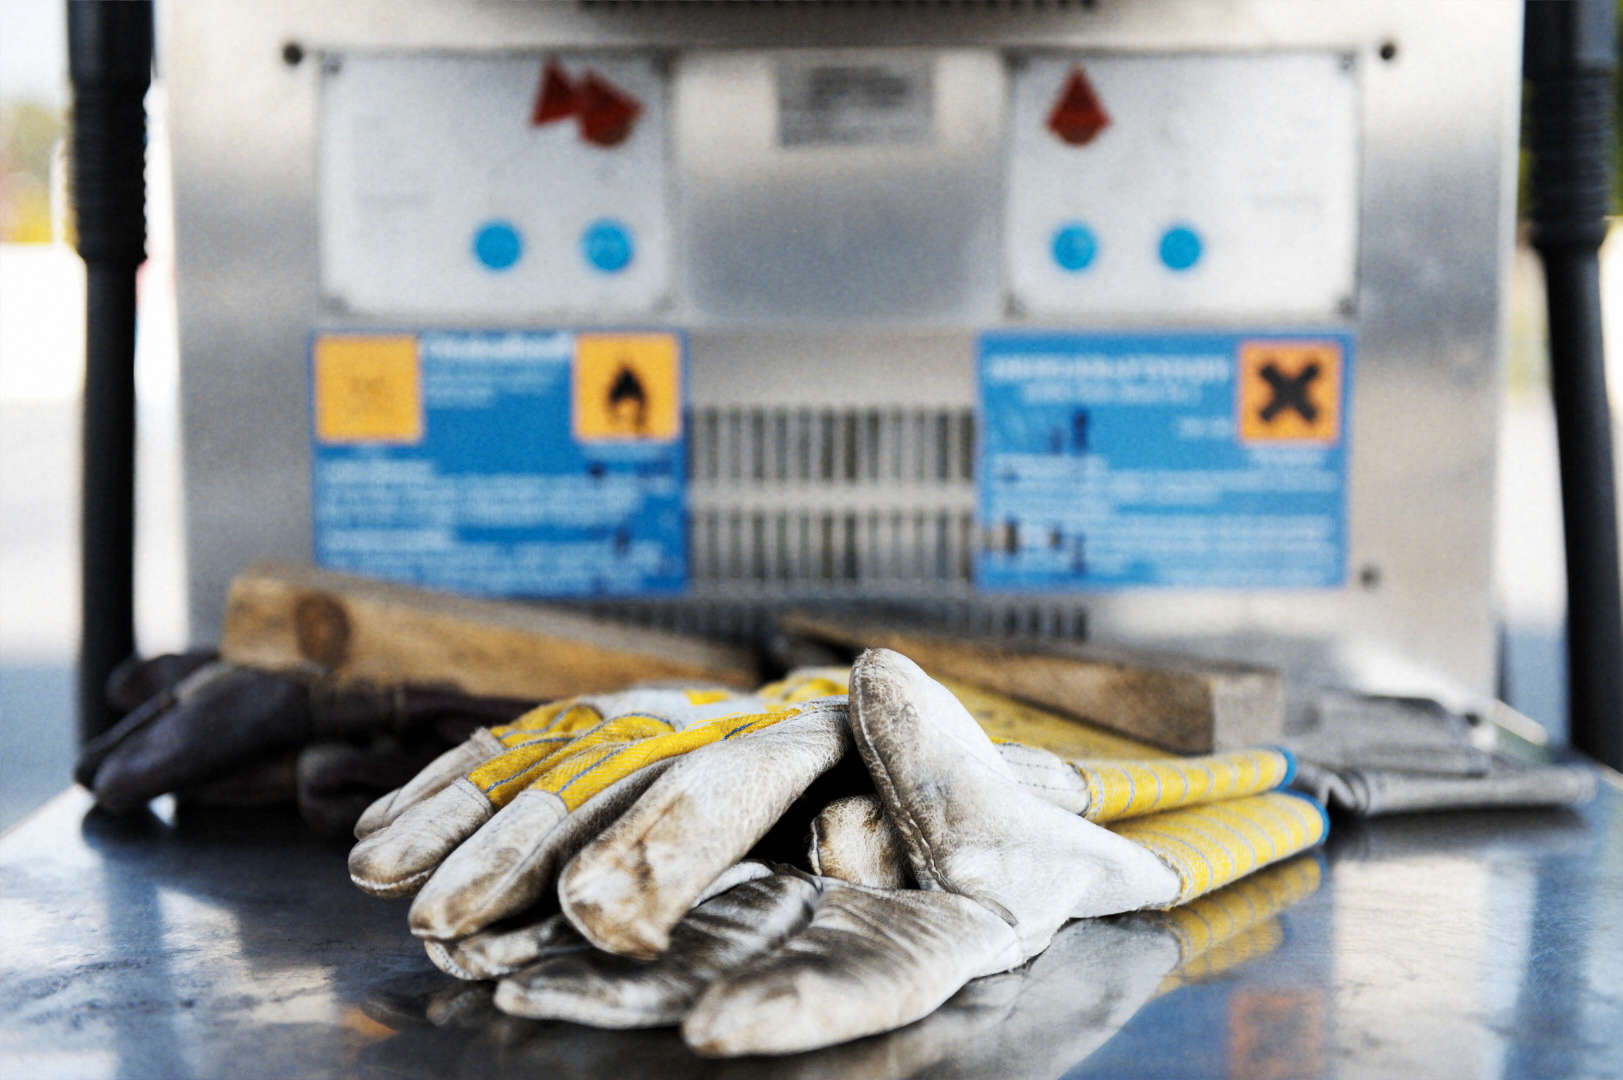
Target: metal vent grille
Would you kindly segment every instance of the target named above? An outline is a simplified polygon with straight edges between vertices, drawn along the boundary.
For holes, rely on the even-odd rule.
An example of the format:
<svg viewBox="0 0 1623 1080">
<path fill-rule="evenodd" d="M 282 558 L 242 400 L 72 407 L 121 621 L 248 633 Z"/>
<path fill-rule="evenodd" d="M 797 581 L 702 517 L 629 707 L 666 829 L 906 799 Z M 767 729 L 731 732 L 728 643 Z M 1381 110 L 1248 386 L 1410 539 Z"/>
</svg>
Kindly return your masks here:
<svg viewBox="0 0 1623 1080">
<path fill-rule="evenodd" d="M 683 597 L 591 601 L 582 607 L 630 622 L 756 644 L 772 640 L 775 616 L 788 609 L 889 616 L 950 631 L 1080 639 L 1086 633 L 1086 609 L 1073 597 L 977 596 L 972 585 L 975 521 L 976 422 L 970 408 L 814 409 L 700 406 L 687 416 L 689 500 L 689 590 Z"/>
<path fill-rule="evenodd" d="M 771 640 L 777 616 L 788 609 L 845 616 L 858 614 L 895 619 L 908 625 L 981 636 L 1022 636 L 1081 640 L 1087 636 L 1087 612 L 1075 601 L 1014 598 L 884 599 L 855 595 L 836 598 L 824 593 L 812 597 L 789 594 L 695 597 L 676 602 L 645 599 L 595 601 L 577 606 L 633 624 L 761 645 Z"/>
<path fill-rule="evenodd" d="M 971 410 L 841 410 L 711 408 L 694 410 L 690 418 L 689 477 L 696 484 L 793 482 L 838 483 L 880 482 L 969 483 L 974 477 L 974 422 Z"/>
<path fill-rule="evenodd" d="M 691 417 L 689 474 L 691 486 L 690 571 L 694 583 L 852 583 L 969 581 L 974 537 L 973 495 L 974 427 L 970 410 L 809 410 L 695 409 Z"/>
</svg>

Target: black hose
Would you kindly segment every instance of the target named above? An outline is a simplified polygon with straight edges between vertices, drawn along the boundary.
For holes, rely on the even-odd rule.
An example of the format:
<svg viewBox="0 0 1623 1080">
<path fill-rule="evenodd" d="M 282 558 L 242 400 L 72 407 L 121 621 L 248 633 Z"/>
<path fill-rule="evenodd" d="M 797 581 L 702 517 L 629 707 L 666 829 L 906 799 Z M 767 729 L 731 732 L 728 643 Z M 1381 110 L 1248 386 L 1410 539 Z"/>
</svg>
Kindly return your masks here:
<svg viewBox="0 0 1623 1080">
<path fill-rule="evenodd" d="M 81 596 L 82 627 L 78 677 L 79 729 L 83 742 L 114 722 L 105 702 L 105 683 L 113 668 L 134 651 L 133 590 L 136 270 L 145 257 L 144 166 L 146 131 L 144 101 L 152 67 L 152 6 L 146 1 L 69 0 L 67 7 L 70 76 L 73 84 L 71 175 L 78 249 L 87 269 L 86 355 L 82 441 Z"/>
<path fill-rule="evenodd" d="M 1623 770 L 1623 619 L 1620 615 L 1619 559 L 1610 413 L 1605 374 L 1598 253 L 1605 234 L 1610 185 L 1613 77 L 1616 66 L 1616 0 L 1528 1 L 1524 61 L 1528 98 L 1532 240 L 1544 263 L 1549 318 L 1551 383 L 1559 449 L 1566 551 L 1570 734 L 1573 745 L 1614 768 Z"/>
</svg>

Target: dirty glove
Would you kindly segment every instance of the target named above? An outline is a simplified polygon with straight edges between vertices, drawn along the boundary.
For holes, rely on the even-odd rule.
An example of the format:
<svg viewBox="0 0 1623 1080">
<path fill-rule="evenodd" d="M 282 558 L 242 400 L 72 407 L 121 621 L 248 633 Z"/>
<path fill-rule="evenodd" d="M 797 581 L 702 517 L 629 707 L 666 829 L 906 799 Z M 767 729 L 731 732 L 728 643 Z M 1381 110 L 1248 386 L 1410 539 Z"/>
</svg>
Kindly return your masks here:
<svg viewBox="0 0 1623 1080">
<path fill-rule="evenodd" d="M 707 888 L 756 844 L 813 782 L 839 762 L 849 744 L 842 683 L 812 671 L 744 696 L 713 690 L 644 689 L 579 698 L 537 710 L 506 727 L 479 733 L 362 819 L 362 826 L 388 821 L 365 835 L 350 853 L 351 877 L 360 887 L 381 896 L 419 892 L 409 915 L 413 932 L 432 941 L 458 940 L 546 899 L 560 867 L 559 891 L 575 904 L 575 924 L 596 941 L 630 954 L 652 955 L 664 947 L 666 934 Z M 499 752 L 469 769 L 466 763 L 494 746 Z"/>
<path fill-rule="evenodd" d="M 1285 938 L 1281 913 L 1317 890 L 1323 872 L 1317 857 L 1304 853 L 1178 908 L 1103 919 L 1076 920 L 1063 927 L 1045 950 L 1026 965 L 1006 973 L 973 980 L 927 1018 L 891 1033 L 795 1058 L 773 1060 L 770 1074 L 777 1080 L 830 1076 L 869 1078 L 927 1075 L 935 1080 L 1007 1076 L 1059 1078 L 1103 1046 L 1151 1000 L 1273 952 Z"/>
<path fill-rule="evenodd" d="M 352 822 L 361 794 L 387 788 L 474 727 L 515 716 L 532 703 L 471 696 L 440 688 L 412 687 L 381 690 L 364 686 L 333 688 L 316 679 L 265 671 L 221 660 L 209 651 L 128 662 L 109 678 L 108 701 L 127 714 L 119 723 L 87 744 L 75 769 L 75 779 L 95 793 L 99 806 L 116 811 L 132 810 L 158 795 L 172 792 L 208 804 L 253 804 L 298 799 L 308 818 L 330 825 Z"/>
<path fill-rule="evenodd" d="M 978 724 L 992 735 L 999 754 L 1021 784 L 1041 797 L 1094 820 L 1104 821 L 1269 790 L 1288 780 L 1292 764 L 1287 754 L 1269 748 L 1195 758 L 1160 757 L 1152 760 L 1109 760 L 1155 753 L 1151 748 L 971 687 L 954 685 L 952 692 L 972 711 Z M 808 863 L 814 872 L 860 884 L 890 887 L 912 886 L 902 849 L 872 794 L 835 798 L 810 825 L 813 841 Z M 566 915 L 546 917 L 544 911 L 494 920 L 462 937 L 428 937 L 428 954 L 441 969 L 463 978 L 493 978 L 508 974 L 536 959 L 569 926 Z M 630 872 L 607 881 L 602 890 L 619 910 L 636 910 L 645 898 L 640 876 Z M 612 839 L 579 855 L 584 866 L 599 858 L 613 864 L 617 842 Z M 775 830 L 802 844 L 807 829 L 803 820 L 781 821 Z M 566 858 L 579 842 L 563 843 L 572 834 L 560 831 L 549 867 Z M 506 913 L 535 897 L 528 889 L 500 909 Z M 872 782 L 858 769 L 853 787 L 872 792 Z M 1090 757 L 1073 763 L 1041 748 Z M 790 849 L 779 856 L 793 859 L 799 852 Z M 538 872 L 530 881 L 544 882 L 546 874 Z M 583 834 L 599 828 L 589 824 L 582 827 Z"/>
<path fill-rule="evenodd" d="M 1283 739 L 1300 761 L 1294 785 L 1337 811 L 1363 816 L 1408 812 L 1515 806 L 1581 805 L 1595 794 L 1594 772 L 1582 766 L 1534 765 L 1476 744 L 1471 721 L 1429 700 L 1333 692 L 1318 697 L 1309 726 Z"/>
<path fill-rule="evenodd" d="M 516 1015 L 561 1017 L 606 1025 L 680 1012 L 695 984 L 705 984 L 682 1023 L 684 1039 L 702 1054 L 794 1053 L 900 1027 L 929 1014 L 970 979 L 1011 969 L 1042 950 L 1067 919 L 1180 904 L 1323 839 L 1323 809 L 1299 795 L 1271 793 L 1150 815 L 1107 830 L 1029 791 L 959 701 L 902 656 L 871 650 L 852 669 L 851 724 L 859 750 L 905 850 L 918 889 L 876 888 L 792 872 L 752 881 L 701 905 L 668 939 L 670 949 L 652 964 L 659 984 L 679 1000 L 627 1005 L 595 982 L 560 972 L 553 957 L 508 977 L 497 987 L 497 1006 Z M 804 921 L 777 945 L 771 936 Z M 566 898 L 563 910 L 579 925 Z"/>
<path fill-rule="evenodd" d="M 611 800 L 586 802 L 537 842 L 524 836 L 540 833 L 511 810 L 504 810 L 445 862 L 419 896 L 411 917 L 435 964 L 464 978 L 499 978 L 534 960 L 567 920 L 524 911 L 545 896 L 551 873 L 573 856 L 560 878 L 560 899 L 567 914 L 599 947 L 646 958 L 662 950 L 662 936 L 694 901 L 703 883 L 726 867 L 716 858 L 676 875 L 670 867 L 693 857 L 682 848 L 737 851 L 761 830 L 761 820 L 739 832 L 727 800 L 741 808 L 762 805 L 761 779 L 745 777 L 746 792 L 730 796 L 695 765 L 694 798 L 681 800 L 678 812 L 662 817 L 665 801 L 648 796 L 600 839 L 592 838 L 624 808 Z M 1277 750 L 1248 751 L 1202 758 L 1071 763 L 1030 743 L 1040 741 L 1063 750 L 1129 753 L 1145 749 L 1053 716 L 960 687 L 978 711 L 977 722 L 990 730 L 1015 731 L 1029 743 L 999 737 L 997 751 L 1021 784 L 1041 797 L 1095 820 L 1108 820 L 1272 789 L 1288 779 L 1290 758 Z M 861 828 L 816 827 L 811 832 L 827 842 L 814 846 L 810 865 L 816 872 L 863 884 L 909 886 L 899 844 L 885 827 L 876 847 Z M 682 853 L 652 873 L 637 822 L 657 821 L 671 851 Z M 743 761 L 736 748 L 717 753 L 712 767 L 729 784 Z M 871 795 L 837 799 L 816 821 L 858 801 L 873 818 L 884 817 Z M 801 693 L 828 688 L 839 672 L 791 683 Z M 453 810 L 433 809 L 435 826 L 443 826 L 455 808 L 475 801 L 445 796 Z M 792 815 L 776 827 L 803 841 L 806 825 Z M 725 849 L 702 843 L 705 837 L 732 831 L 736 839 Z M 872 791 L 872 783 L 858 768 L 846 785 Z M 719 824 L 708 823 L 698 808 L 711 807 Z M 556 815 L 556 800 L 535 797 Z M 804 789 L 804 775 L 782 794 Z M 441 913 L 454 908 L 461 917 L 453 922 Z M 509 731 L 501 739 L 535 738 Z M 670 887 L 679 877 L 687 882 L 680 891 Z"/>
</svg>

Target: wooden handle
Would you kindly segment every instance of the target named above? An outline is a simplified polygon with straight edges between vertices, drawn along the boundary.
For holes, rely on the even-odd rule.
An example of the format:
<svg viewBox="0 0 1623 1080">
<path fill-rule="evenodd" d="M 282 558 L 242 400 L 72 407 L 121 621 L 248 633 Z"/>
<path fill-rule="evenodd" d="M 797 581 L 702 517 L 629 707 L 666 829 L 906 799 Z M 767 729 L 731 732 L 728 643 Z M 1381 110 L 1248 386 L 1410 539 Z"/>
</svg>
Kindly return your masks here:
<svg viewBox="0 0 1623 1080">
<path fill-rule="evenodd" d="M 383 684 L 448 684 L 473 694 L 542 699 L 619 689 L 636 682 L 670 680 L 751 688 L 761 680 L 758 660 L 751 651 L 678 634 L 631 627 L 595 617 L 534 605 L 475 599 L 290 564 L 261 561 L 235 577 L 229 592 L 221 650 L 226 659 L 275 671 L 318 666 L 345 681 L 363 680 Z"/>
<path fill-rule="evenodd" d="M 1180 753 L 1202 753 L 1267 743 L 1282 735 L 1285 709 L 1283 680 L 1277 669 L 1199 659 L 1181 655 L 1031 638 L 997 639 L 952 636 L 890 624 L 790 612 L 779 621 L 785 631 L 853 648 L 884 647 L 905 654 L 937 678 L 962 681 L 1036 704 Z"/>
</svg>

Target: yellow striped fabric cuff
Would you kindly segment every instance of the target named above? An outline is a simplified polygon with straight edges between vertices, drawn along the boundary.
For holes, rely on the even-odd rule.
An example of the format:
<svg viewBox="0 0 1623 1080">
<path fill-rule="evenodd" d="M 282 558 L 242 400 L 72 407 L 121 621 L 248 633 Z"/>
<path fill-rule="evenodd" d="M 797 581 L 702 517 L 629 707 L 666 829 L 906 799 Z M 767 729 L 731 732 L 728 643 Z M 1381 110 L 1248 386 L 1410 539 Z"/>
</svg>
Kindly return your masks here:
<svg viewBox="0 0 1623 1080">
<path fill-rule="evenodd" d="M 1095 822 L 1106 822 L 1272 790 L 1288 782 L 1296 768 L 1289 754 L 1271 747 L 1201 757 L 1127 761 L 1102 761 L 1080 762 L 1075 766 L 1087 785 L 1090 800 L 1082 816 Z"/>
<path fill-rule="evenodd" d="M 1182 904 L 1235 881 L 1263 867 L 1321 843 L 1328 832 L 1328 819 L 1323 807 L 1309 797 L 1288 791 L 1278 791 L 1171 811 L 1126 821 L 1112 827 L 1118 834 L 1152 851 L 1178 875 L 1181 890 L 1171 904 Z"/>
</svg>

